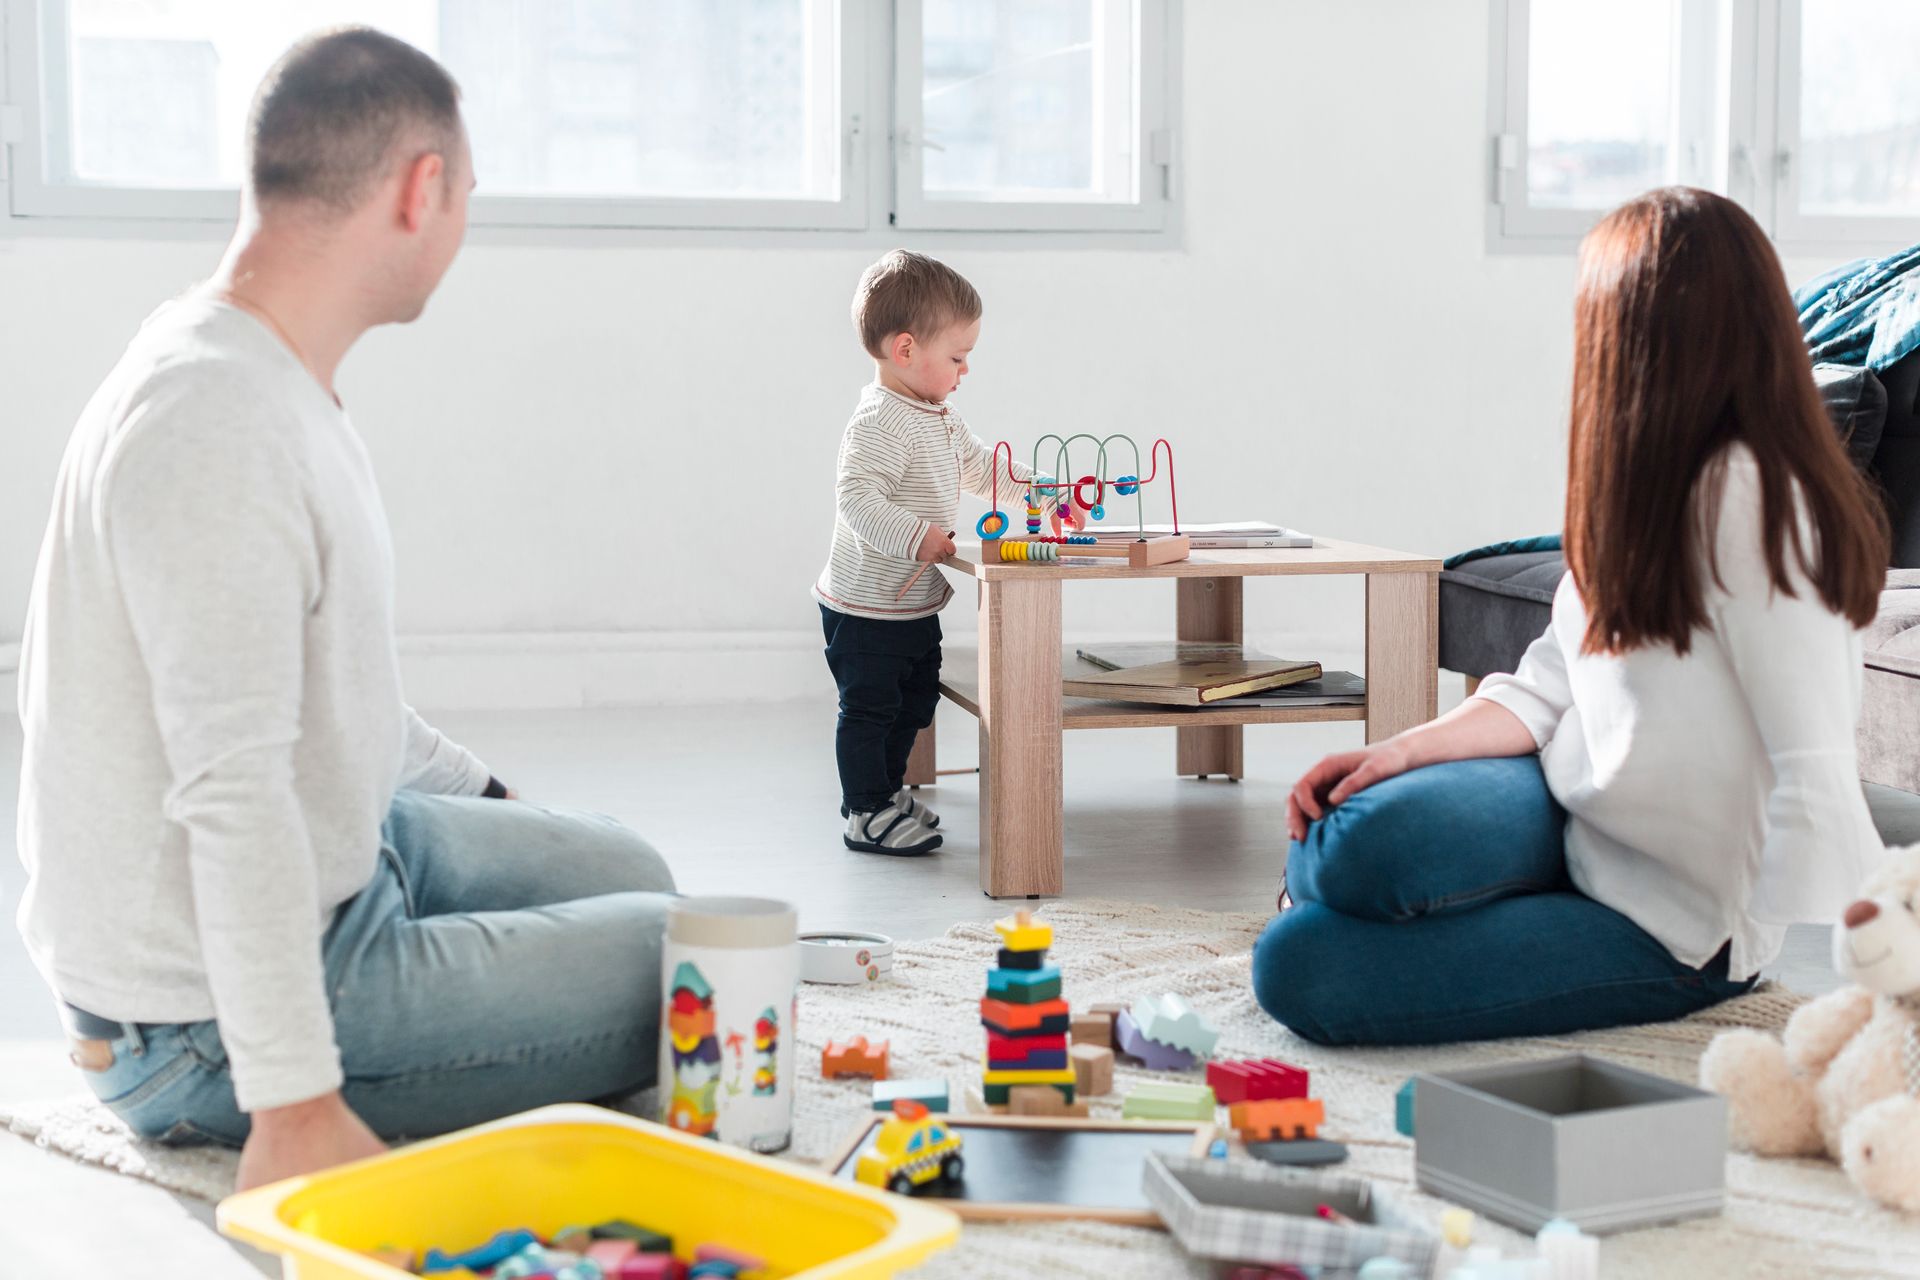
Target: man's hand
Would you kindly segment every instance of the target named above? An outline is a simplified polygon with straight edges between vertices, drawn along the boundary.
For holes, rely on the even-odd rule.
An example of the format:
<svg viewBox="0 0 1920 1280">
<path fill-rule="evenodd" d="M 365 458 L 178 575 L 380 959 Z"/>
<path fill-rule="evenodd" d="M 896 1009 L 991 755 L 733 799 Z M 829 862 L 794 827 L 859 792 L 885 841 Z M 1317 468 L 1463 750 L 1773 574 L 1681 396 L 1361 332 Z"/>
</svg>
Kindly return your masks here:
<svg viewBox="0 0 1920 1280">
<path fill-rule="evenodd" d="M 348 1106 L 338 1090 L 307 1101 L 253 1112 L 251 1131 L 240 1156 L 237 1187 L 242 1190 L 379 1154 L 388 1148 Z"/>
<path fill-rule="evenodd" d="M 1326 812 L 1367 787 L 1407 771 L 1413 764 L 1405 744 L 1395 739 L 1390 739 L 1359 750 L 1332 754 L 1324 758 L 1299 779 L 1288 798 L 1287 813 L 1288 832 L 1293 840 L 1304 840 L 1309 822 L 1319 820 Z"/>
<path fill-rule="evenodd" d="M 944 533 L 935 526 L 930 525 L 916 553 L 916 559 L 928 562 L 937 562 L 953 555 L 957 549 L 950 533 Z"/>
</svg>

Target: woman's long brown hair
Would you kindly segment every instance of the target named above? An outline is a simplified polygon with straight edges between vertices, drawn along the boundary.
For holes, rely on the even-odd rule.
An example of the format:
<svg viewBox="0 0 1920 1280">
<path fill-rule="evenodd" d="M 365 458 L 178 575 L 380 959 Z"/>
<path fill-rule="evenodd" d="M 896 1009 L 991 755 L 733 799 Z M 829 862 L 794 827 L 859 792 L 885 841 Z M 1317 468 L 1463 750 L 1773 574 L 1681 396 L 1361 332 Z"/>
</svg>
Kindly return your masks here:
<svg viewBox="0 0 1920 1280">
<path fill-rule="evenodd" d="M 1821 402 L 1781 266 L 1759 225 L 1736 203 L 1707 191 L 1676 187 L 1652 191 L 1612 211 L 1586 238 L 1580 254 L 1566 523 L 1566 557 L 1589 614 L 1584 650 L 1610 654 L 1661 644 L 1687 654 L 1694 629 L 1706 625 L 1705 576 L 1720 580 L 1712 548 L 1724 486 L 1727 445 L 1744 441 L 1759 464 L 1764 554 L 1773 586 L 1795 595 L 1788 553 L 1824 604 L 1861 627 L 1874 617 L 1889 556 L 1887 522 L 1880 499 L 1849 461 Z M 1814 538 L 1803 541 L 1795 510 L 1796 488 Z"/>
</svg>

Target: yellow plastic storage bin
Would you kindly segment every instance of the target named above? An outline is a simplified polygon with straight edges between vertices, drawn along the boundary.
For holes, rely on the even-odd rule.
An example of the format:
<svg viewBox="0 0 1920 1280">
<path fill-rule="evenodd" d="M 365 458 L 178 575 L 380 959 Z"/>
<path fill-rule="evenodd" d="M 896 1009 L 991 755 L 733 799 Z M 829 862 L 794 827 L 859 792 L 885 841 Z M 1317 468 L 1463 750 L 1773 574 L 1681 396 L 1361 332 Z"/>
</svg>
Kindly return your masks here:
<svg viewBox="0 0 1920 1280">
<path fill-rule="evenodd" d="M 683 1260 L 701 1243 L 720 1243 L 767 1259 L 773 1275 L 801 1280 L 884 1280 L 954 1243 L 960 1221 L 949 1211 L 846 1182 L 590 1105 L 548 1107 L 403 1148 L 372 1159 L 236 1194 L 219 1204 L 216 1220 L 221 1232 L 283 1257 L 286 1280 L 390 1280 L 407 1274 L 366 1257 L 363 1252 L 388 1244 L 417 1251 L 469 1249 L 505 1229 L 526 1227 L 547 1238 L 565 1227 L 622 1218 L 672 1235 Z"/>
</svg>

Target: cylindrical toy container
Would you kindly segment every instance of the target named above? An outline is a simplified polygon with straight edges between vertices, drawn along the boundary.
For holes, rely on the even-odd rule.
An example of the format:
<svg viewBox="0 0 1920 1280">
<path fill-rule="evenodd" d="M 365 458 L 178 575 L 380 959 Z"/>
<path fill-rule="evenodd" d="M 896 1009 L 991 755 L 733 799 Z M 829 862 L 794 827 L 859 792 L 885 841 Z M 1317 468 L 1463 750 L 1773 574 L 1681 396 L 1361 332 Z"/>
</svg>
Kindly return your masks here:
<svg viewBox="0 0 1920 1280">
<path fill-rule="evenodd" d="M 659 1089 L 664 1124 L 759 1152 L 779 1152 L 790 1144 L 795 1083 L 794 1018 L 799 971 L 796 911 L 790 903 L 746 897 L 691 897 L 678 900 L 670 911 L 664 947 Z"/>
</svg>

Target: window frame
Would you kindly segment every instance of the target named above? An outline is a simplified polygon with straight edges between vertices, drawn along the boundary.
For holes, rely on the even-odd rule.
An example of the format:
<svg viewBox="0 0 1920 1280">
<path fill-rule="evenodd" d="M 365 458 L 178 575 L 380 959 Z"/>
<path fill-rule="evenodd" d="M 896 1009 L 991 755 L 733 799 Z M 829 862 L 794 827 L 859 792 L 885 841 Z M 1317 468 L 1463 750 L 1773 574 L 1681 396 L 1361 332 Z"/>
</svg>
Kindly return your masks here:
<svg viewBox="0 0 1920 1280">
<path fill-rule="evenodd" d="M 1710 21 L 1694 16 L 1689 2 L 1680 20 L 1689 40 L 1712 39 L 1710 51 L 1697 43 L 1680 50 L 1676 105 L 1692 123 L 1691 139 L 1703 147 L 1678 180 L 1723 192 L 1749 209 L 1783 255 L 1834 256 L 1890 252 L 1913 241 L 1920 219 L 1890 215 L 1808 215 L 1798 212 L 1797 173 L 1801 0 L 1724 0 Z M 1569 253 L 1606 211 L 1538 209 L 1527 203 L 1527 108 L 1530 0 L 1491 0 L 1487 121 L 1486 246 L 1491 253 Z"/>
<path fill-rule="evenodd" d="M 1012 221 L 1034 230 L 1093 232 L 1160 231 L 1167 225 L 1173 159 L 1168 107 L 1170 41 L 1168 0 L 1123 0 L 1132 7 L 1132 45 L 1137 54 L 1132 68 L 1134 199 L 1129 202 L 1054 200 L 1041 201 L 944 199 L 925 195 L 923 159 L 927 148 L 922 107 L 924 0 L 894 0 L 892 136 L 893 186 L 892 225 L 911 230 L 992 230 Z"/>
<path fill-rule="evenodd" d="M 898 150 L 892 116 L 896 99 L 898 10 L 919 0 L 805 0 L 835 14 L 840 185 L 835 200 L 509 196 L 475 192 L 469 217 L 476 239 L 501 243 L 786 244 L 891 245 L 900 226 Z M 227 232 L 239 212 L 238 193 L 231 189 L 173 189 L 57 184 L 44 181 L 43 58 L 45 18 L 66 19 L 65 0 L 0 0 L 0 242 L 10 236 L 203 238 Z M 1152 207 L 979 202 L 990 214 L 939 236 L 943 245 L 1166 248 L 1181 235 L 1174 168 L 1179 113 L 1181 0 L 1137 0 L 1156 20 L 1141 23 L 1139 181 Z M 1060 214 L 1090 207 L 1098 217 L 1077 218 Z"/>
</svg>

